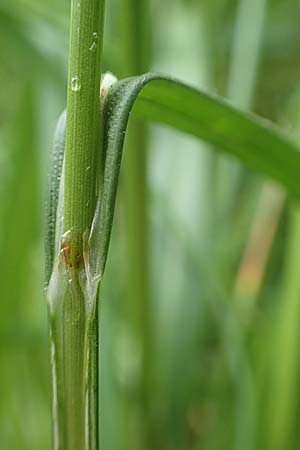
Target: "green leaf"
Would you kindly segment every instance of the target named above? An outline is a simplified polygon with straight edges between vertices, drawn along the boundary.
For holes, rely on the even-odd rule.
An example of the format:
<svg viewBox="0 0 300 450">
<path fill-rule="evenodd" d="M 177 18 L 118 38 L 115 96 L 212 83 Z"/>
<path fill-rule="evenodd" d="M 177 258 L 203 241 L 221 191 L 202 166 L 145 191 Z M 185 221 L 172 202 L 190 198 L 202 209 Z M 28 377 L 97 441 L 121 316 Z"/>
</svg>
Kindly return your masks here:
<svg viewBox="0 0 300 450">
<path fill-rule="evenodd" d="M 236 157 L 248 167 L 281 183 L 293 197 L 300 198 L 300 185 L 299 181 L 300 165 L 300 147 L 271 123 L 254 115 L 240 111 L 229 104 L 223 99 L 202 92 L 194 88 L 172 79 L 150 73 L 141 76 L 124 79 L 116 83 L 109 92 L 106 109 L 109 137 L 106 145 L 123 145 L 124 135 L 131 110 L 136 114 L 150 120 L 168 125 L 199 138 L 213 145 L 218 149 Z"/>
<path fill-rule="evenodd" d="M 58 119 L 54 135 L 52 154 L 50 160 L 49 182 L 48 195 L 46 201 L 45 228 L 45 263 L 46 261 L 45 274 L 46 284 L 48 284 L 52 272 L 55 255 L 57 253 L 56 242 L 59 239 L 56 235 L 59 227 L 59 223 L 62 219 L 63 212 L 57 210 L 63 207 L 62 202 L 63 188 L 61 185 L 61 178 L 63 174 L 63 163 L 65 146 L 66 130 L 66 111 L 64 111 Z M 60 188 L 62 191 L 61 195 L 59 195 Z"/>
<path fill-rule="evenodd" d="M 219 149 L 238 158 L 249 167 L 281 183 L 293 197 L 300 198 L 300 185 L 298 178 L 300 171 L 300 158 L 299 147 L 272 124 L 264 119 L 242 112 L 226 103 L 223 99 L 209 95 L 175 80 L 150 73 L 142 76 L 126 78 L 113 84 L 107 94 L 104 107 L 104 127 L 103 142 L 105 159 L 104 180 L 99 195 L 89 241 L 90 261 L 93 276 L 102 276 L 105 268 L 111 232 L 120 166 L 127 125 L 131 112 L 151 120 L 166 124 L 200 138 L 214 145 Z M 56 185 L 55 203 L 57 206 L 58 185 Z M 54 245 L 54 239 L 52 234 L 52 249 Z"/>
</svg>

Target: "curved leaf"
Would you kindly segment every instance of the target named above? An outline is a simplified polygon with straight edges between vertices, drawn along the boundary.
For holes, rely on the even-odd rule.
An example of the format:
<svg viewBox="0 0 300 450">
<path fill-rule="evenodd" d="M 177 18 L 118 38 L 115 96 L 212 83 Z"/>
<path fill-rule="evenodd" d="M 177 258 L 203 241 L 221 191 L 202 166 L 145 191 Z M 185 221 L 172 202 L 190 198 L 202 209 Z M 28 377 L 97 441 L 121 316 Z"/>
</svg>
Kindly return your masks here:
<svg viewBox="0 0 300 450">
<path fill-rule="evenodd" d="M 108 116 L 114 117 L 116 108 L 119 116 L 123 114 L 122 120 L 123 124 L 127 123 L 128 117 L 133 107 L 134 113 L 145 118 L 171 126 L 197 137 L 213 145 L 218 149 L 236 157 L 250 168 L 276 180 L 282 184 L 292 196 L 299 198 L 300 194 L 299 174 L 300 170 L 300 147 L 291 140 L 271 123 L 252 114 L 241 112 L 219 97 L 207 94 L 175 80 L 154 74 L 148 74 L 137 77 L 128 78 L 120 81 L 113 86 L 109 95 Z M 110 133 L 114 132 L 111 128 Z"/>
</svg>

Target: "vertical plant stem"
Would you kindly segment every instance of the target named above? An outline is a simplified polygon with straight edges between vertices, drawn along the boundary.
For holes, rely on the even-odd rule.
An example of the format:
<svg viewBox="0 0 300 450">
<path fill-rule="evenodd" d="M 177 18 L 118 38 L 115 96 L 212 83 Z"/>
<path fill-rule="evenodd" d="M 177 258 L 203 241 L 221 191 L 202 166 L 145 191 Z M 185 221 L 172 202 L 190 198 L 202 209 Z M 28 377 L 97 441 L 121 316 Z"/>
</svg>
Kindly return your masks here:
<svg viewBox="0 0 300 450">
<path fill-rule="evenodd" d="M 252 105 L 253 97 L 260 60 L 260 52 L 263 35 L 264 22 L 268 0 L 239 0 L 237 7 L 237 13 L 234 33 L 232 53 L 230 64 L 227 94 L 233 104 L 244 109 L 250 109 Z M 220 179 L 219 183 L 220 189 L 220 206 L 225 212 L 232 206 L 237 190 L 241 175 L 241 170 L 239 165 L 224 158 L 220 158 Z"/>
<path fill-rule="evenodd" d="M 101 165 L 99 121 L 100 117 L 100 68 L 103 28 L 104 0 L 73 0 L 71 6 L 70 50 L 68 82 L 64 186 L 63 229 L 59 254 L 54 264 L 54 268 L 48 289 L 50 317 L 52 357 L 53 395 L 54 450 L 99 450 L 98 430 L 98 332 L 97 301 L 98 281 L 90 271 L 88 250 L 86 243 L 90 230 L 97 198 L 96 193 L 101 182 Z"/>
<path fill-rule="evenodd" d="M 100 101 L 99 97 L 100 75 L 100 59 L 102 47 L 102 37 L 104 0 L 73 0 L 71 11 L 70 49 L 68 83 L 66 143 L 65 167 L 64 220 L 64 232 L 71 232 L 72 246 L 70 250 L 70 257 L 73 264 L 80 265 L 82 261 L 83 235 L 90 227 L 95 208 L 96 194 L 96 182 L 99 171 L 99 160 L 96 149 L 99 142 L 99 135 Z"/>
<path fill-rule="evenodd" d="M 150 353 L 151 312 L 149 286 L 149 255 L 148 246 L 149 236 L 147 198 L 147 150 L 148 144 L 147 127 L 142 121 L 136 120 L 129 126 L 126 138 L 126 148 L 124 153 L 122 182 L 124 197 L 126 236 L 126 256 L 130 263 L 128 268 L 126 289 L 127 293 L 126 316 L 129 327 L 129 332 L 140 348 L 141 360 L 141 367 L 135 398 L 139 399 L 135 405 L 138 409 L 140 422 L 138 426 L 142 430 L 141 443 L 136 444 L 147 446 L 147 430 L 149 422 L 147 418 L 149 407 L 147 396 L 149 389 L 149 359 Z M 123 57 L 121 72 L 122 77 L 145 73 L 149 67 L 150 53 L 149 25 L 150 19 L 150 9 L 148 0 L 121 0 L 120 5 L 119 26 L 121 34 L 121 53 Z M 134 443 L 129 443 L 130 447 Z"/>
<path fill-rule="evenodd" d="M 282 285 L 281 300 L 278 306 L 277 317 L 274 326 L 274 335 L 272 341 L 272 356 L 268 381 L 270 386 L 269 402 L 267 412 L 268 432 L 264 448 L 275 450 L 281 450 L 293 448 L 293 437 L 298 435 L 297 411 L 299 406 L 298 395 L 298 390 L 300 368 L 298 354 L 300 305 L 300 278 L 299 274 L 300 260 L 300 237 L 299 233 L 300 221 L 300 212 L 299 205 L 290 205 L 289 228 Z"/>
<path fill-rule="evenodd" d="M 85 366 L 85 335 L 86 319 L 84 299 L 79 286 L 78 279 L 72 277 L 71 282 L 74 285 L 70 288 L 75 292 L 71 292 L 67 288 L 62 311 L 62 348 L 63 356 L 64 398 L 64 433 L 65 447 L 68 449 L 85 449 Z"/>
</svg>

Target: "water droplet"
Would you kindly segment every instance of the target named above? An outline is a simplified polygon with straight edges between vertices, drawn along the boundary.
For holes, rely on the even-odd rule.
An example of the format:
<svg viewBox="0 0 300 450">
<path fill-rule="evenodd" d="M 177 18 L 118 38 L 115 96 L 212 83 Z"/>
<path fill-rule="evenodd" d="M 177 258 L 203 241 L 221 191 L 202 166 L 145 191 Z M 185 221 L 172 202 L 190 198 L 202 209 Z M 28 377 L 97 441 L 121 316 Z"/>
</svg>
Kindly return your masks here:
<svg viewBox="0 0 300 450">
<path fill-rule="evenodd" d="M 93 42 L 91 46 L 89 48 L 90 52 L 91 51 L 95 50 L 97 45 L 96 42 Z"/>
<path fill-rule="evenodd" d="M 89 172 L 91 168 L 91 166 L 87 166 L 86 168 L 86 172 Z"/>
<path fill-rule="evenodd" d="M 97 46 L 98 34 L 97 32 L 93 32 L 93 41 L 90 47 L 89 48 L 90 52 L 91 51 L 95 50 Z"/>
<path fill-rule="evenodd" d="M 72 78 L 71 83 L 71 87 L 72 91 L 76 92 L 80 91 L 81 87 L 81 83 L 80 79 L 76 76 Z"/>
</svg>

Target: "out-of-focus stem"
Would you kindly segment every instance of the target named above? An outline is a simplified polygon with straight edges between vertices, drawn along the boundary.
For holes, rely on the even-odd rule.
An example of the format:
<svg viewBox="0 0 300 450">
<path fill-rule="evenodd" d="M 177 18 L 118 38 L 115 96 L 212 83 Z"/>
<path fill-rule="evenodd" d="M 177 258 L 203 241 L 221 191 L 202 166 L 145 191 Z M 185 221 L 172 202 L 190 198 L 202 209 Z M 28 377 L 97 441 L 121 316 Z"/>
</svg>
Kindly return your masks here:
<svg viewBox="0 0 300 450">
<path fill-rule="evenodd" d="M 248 109 L 251 105 L 257 76 L 257 72 L 261 43 L 265 14 L 267 0 L 240 0 L 237 13 L 237 20 L 234 34 L 232 56 L 230 68 L 228 88 L 228 97 L 238 106 L 243 109 Z"/>
<path fill-rule="evenodd" d="M 147 152 L 148 138 L 146 125 L 141 121 L 135 120 L 129 127 L 126 137 L 126 144 L 123 162 L 122 183 L 125 217 L 126 241 L 126 258 L 129 262 L 127 275 L 126 294 L 127 298 L 126 313 L 129 332 L 138 343 L 141 351 L 141 368 L 137 387 L 137 398 L 140 398 L 139 413 L 144 441 L 150 440 L 146 437 L 147 430 L 149 406 L 148 401 L 150 368 L 148 363 L 151 352 L 150 345 L 151 339 L 150 332 L 152 328 L 151 323 L 151 311 L 149 287 L 149 258 L 148 245 L 149 235 L 147 201 Z M 150 38 L 149 34 L 150 13 L 149 2 L 145 0 L 126 0 L 119 3 L 120 7 L 119 22 L 121 53 L 120 75 L 124 77 L 143 73 L 148 70 L 150 57 Z"/>
<path fill-rule="evenodd" d="M 263 29 L 267 0 L 239 0 L 238 4 L 235 28 L 233 38 L 233 45 L 229 71 L 227 95 L 232 103 L 245 110 L 250 109 L 252 104 L 254 88 L 256 83 Z M 240 179 L 241 169 L 237 163 L 220 158 L 220 173 L 219 182 L 221 199 L 220 206 L 225 213 L 232 204 L 235 198 L 238 183 Z"/>
<path fill-rule="evenodd" d="M 249 321 L 254 305 L 256 299 L 261 287 L 264 277 L 268 258 L 279 223 L 285 202 L 286 197 L 283 191 L 277 188 L 271 183 L 265 183 L 262 189 L 257 210 L 251 227 L 250 234 L 241 261 L 236 280 L 234 296 L 238 313 Z"/>
<path fill-rule="evenodd" d="M 290 220 L 282 287 L 281 300 L 279 305 L 277 319 L 275 327 L 275 334 L 272 341 L 272 364 L 268 382 L 271 388 L 270 402 L 268 412 L 270 413 L 267 440 L 264 444 L 264 448 L 275 450 L 284 450 L 288 448 L 292 448 L 292 441 L 293 431 L 298 431 L 298 424 L 292 420 L 296 417 L 299 373 L 300 368 L 298 354 L 298 344 L 300 336 L 299 329 L 300 307 L 300 275 L 299 271 L 300 263 L 300 211 L 299 206 L 293 205 L 290 211 Z"/>
</svg>

